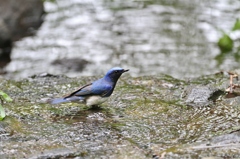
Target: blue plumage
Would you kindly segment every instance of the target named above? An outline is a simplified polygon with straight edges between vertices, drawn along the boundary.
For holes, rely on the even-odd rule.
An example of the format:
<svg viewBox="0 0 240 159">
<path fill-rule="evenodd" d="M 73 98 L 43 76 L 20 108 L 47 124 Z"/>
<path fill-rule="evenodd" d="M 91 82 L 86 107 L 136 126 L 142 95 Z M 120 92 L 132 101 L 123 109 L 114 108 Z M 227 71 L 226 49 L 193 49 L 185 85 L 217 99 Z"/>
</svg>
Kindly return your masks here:
<svg viewBox="0 0 240 159">
<path fill-rule="evenodd" d="M 122 74 L 123 73 L 128 71 L 130 70 L 125 70 L 119 67 L 114 67 L 108 71 L 104 77 L 93 82 L 84 86 L 77 90 L 66 96 L 61 98 L 57 98 L 50 100 L 50 103 L 53 104 L 57 104 L 65 102 L 82 102 L 89 106 L 96 105 L 103 103 L 112 93 L 119 78 Z"/>
<path fill-rule="evenodd" d="M 54 99 L 53 99 L 49 102 L 52 104 L 59 104 L 60 103 L 67 102 L 67 100 L 63 98 L 56 98 Z"/>
</svg>

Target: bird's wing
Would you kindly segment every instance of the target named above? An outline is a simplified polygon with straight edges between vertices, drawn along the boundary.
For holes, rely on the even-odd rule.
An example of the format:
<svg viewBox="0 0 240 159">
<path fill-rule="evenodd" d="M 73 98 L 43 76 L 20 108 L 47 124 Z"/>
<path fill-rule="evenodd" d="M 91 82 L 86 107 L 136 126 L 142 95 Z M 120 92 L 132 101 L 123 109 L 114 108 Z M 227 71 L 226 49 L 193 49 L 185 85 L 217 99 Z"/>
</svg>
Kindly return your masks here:
<svg viewBox="0 0 240 159">
<path fill-rule="evenodd" d="M 65 99 L 73 96 L 82 96 L 95 95 L 99 95 L 103 97 L 105 96 L 109 96 L 111 93 L 114 87 L 108 83 L 105 82 L 101 79 L 98 80 L 92 83 L 86 85 L 82 87 L 68 95 L 64 97 Z"/>
<path fill-rule="evenodd" d="M 92 83 L 86 85 L 82 87 L 81 87 L 77 90 L 68 95 L 67 95 L 63 98 L 67 98 L 73 96 L 84 96 L 93 94 L 91 90 Z"/>
<path fill-rule="evenodd" d="M 102 82 L 102 84 L 97 86 L 92 89 L 93 94 L 95 94 L 99 95 L 103 97 L 108 96 L 109 92 L 111 94 L 110 92 L 112 92 L 113 88 L 112 86 L 108 84 L 103 84 Z"/>
</svg>

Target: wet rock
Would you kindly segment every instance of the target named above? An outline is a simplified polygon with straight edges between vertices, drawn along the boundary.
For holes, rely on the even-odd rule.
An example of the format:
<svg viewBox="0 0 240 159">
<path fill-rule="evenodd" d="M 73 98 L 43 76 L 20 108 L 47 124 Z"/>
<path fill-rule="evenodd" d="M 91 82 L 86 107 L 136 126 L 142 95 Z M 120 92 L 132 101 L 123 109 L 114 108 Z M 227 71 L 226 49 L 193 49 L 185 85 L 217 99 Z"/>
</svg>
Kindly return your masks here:
<svg viewBox="0 0 240 159">
<path fill-rule="evenodd" d="M 69 149 L 65 148 L 57 148 L 59 149 L 54 149 L 45 151 L 40 154 L 36 154 L 28 158 L 31 159 L 51 159 L 64 158 L 68 158 L 68 157 L 72 158 L 76 155 L 73 154 L 75 153 L 74 150 Z"/>
<path fill-rule="evenodd" d="M 214 99 L 215 101 L 219 95 L 223 94 L 223 91 L 217 89 L 212 87 L 206 86 L 196 86 L 192 88 L 191 88 L 187 91 L 191 92 L 189 93 L 187 98 L 185 102 L 190 106 L 207 106 L 213 103 Z"/>
<path fill-rule="evenodd" d="M 75 71 L 82 71 L 86 66 L 86 65 L 90 63 L 90 62 L 87 61 L 83 59 L 79 59 L 73 58 L 75 59 L 58 59 L 52 62 L 52 64 L 60 67 L 64 69 L 67 69 L 68 72 L 70 70 Z"/>
<path fill-rule="evenodd" d="M 240 141 L 240 132 L 239 130 L 234 132 L 233 133 L 220 135 L 220 136 L 213 137 L 211 140 L 211 145 L 214 145 L 212 144 L 216 145 L 216 143 L 219 147 L 220 145 L 224 146 L 226 144 L 235 143 L 239 143 Z"/>
<path fill-rule="evenodd" d="M 204 157 L 201 159 L 224 159 L 222 157 L 218 157 L 213 156 L 209 157 Z"/>
<path fill-rule="evenodd" d="M 4 67 L 6 64 L 10 62 L 10 55 L 12 47 L 12 41 L 18 40 L 19 39 L 25 36 L 28 36 L 33 34 L 35 29 L 36 29 L 40 26 L 43 21 L 42 17 L 44 12 L 43 5 L 43 1 L 39 0 L 24 0 L 10 1 L 0 0 L 0 67 Z M 1 69 L 0 72 L 1 74 Z"/>
<path fill-rule="evenodd" d="M 0 123 L 0 141 L 6 139 L 7 137 L 5 136 L 8 136 L 8 132 L 6 130 L 3 125 L 5 123 L 1 122 Z"/>
<path fill-rule="evenodd" d="M 15 100 L 11 103 L 4 103 L 4 107 L 7 115 L 3 122 L 8 123 L 9 131 L 4 127 L 0 133 L 6 133 L 10 134 L 8 138 L 5 138 L 4 142 L 0 141 L 0 154 L 6 158 L 107 158 L 137 158 L 141 159 L 152 158 L 199 158 L 219 156 L 233 156 L 240 153 L 239 148 L 239 129 L 240 115 L 239 104 L 229 104 L 237 98 L 218 98 L 228 81 L 227 79 L 220 76 L 207 76 L 188 82 L 176 79 L 168 75 L 148 76 L 135 78 L 124 76 L 120 79 L 114 92 L 107 102 L 101 105 L 99 109 L 92 109 L 81 104 L 73 103 L 67 103 L 56 105 L 51 105 L 41 102 L 42 98 L 55 97 L 63 95 L 82 85 L 94 80 L 99 77 L 69 78 L 65 76 L 54 76 L 45 74 L 17 81 L 1 79 L 0 89 L 10 95 Z M 197 102 L 193 102 L 196 106 L 202 103 L 211 104 L 211 107 L 186 107 L 186 100 L 195 101 L 195 98 Z M 187 96 L 182 97 L 185 90 L 188 90 Z"/>
<path fill-rule="evenodd" d="M 29 77 L 31 78 L 41 78 L 44 77 L 42 78 L 47 77 L 58 77 L 61 75 L 55 75 L 47 73 L 40 73 L 42 74 L 39 74 L 35 75 Z"/>
<path fill-rule="evenodd" d="M 6 64 L 10 62 L 10 55 L 12 47 L 12 40 L 9 28 L 7 27 L 5 22 L 0 17 L 0 68 L 3 68 Z M 1 71 L 0 69 L 0 73 L 1 75 Z"/>
<path fill-rule="evenodd" d="M 11 39 L 16 40 L 24 36 L 32 34 L 34 29 L 36 29 L 40 26 L 43 21 L 43 18 L 42 18 L 44 11 L 43 5 L 43 1 L 35 0 L 26 0 L 10 1 L 0 0 L 0 19 L 2 19 L 9 30 L 12 37 Z M 5 30 L 0 30 L 0 32 L 4 31 Z"/>
<path fill-rule="evenodd" d="M 212 157 L 211 158 L 216 158 L 213 155 L 216 155 L 218 151 L 221 156 L 227 156 L 225 157 L 235 158 L 235 157 L 239 158 L 239 153 L 235 151 L 233 151 L 231 150 L 238 149 L 239 149 L 240 135 L 240 131 L 238 130 L 235 131 L 231 133 L 217 136 L 216 136 L 212 138 L 208 141 L 200 143 L 192 144 L 195 146 L 190 146 L 190 149 L 200 151 L 206 151 L 210 150 L 212 152 L 210 156 L 212 155 Z M 203 157 L 205 158 L 209 158 L 211 157 Z"/>
</svg>

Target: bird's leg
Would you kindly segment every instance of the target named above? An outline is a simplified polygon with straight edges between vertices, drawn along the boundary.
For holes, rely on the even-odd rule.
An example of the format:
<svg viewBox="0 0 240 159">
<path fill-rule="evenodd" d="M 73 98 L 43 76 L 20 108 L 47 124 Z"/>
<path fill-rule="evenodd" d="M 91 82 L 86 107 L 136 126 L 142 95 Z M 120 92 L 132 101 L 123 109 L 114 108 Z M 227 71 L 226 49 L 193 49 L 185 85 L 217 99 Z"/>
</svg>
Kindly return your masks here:
<svg viewBox="0 0 240 159">
<path fill-rule="evenodd" d="M 231 73 L 230 78 L 230 93 L 234 92 L 233 91 L 233 75 Z"/>
<path fill-rule="evenodd" d="M 226 89 L 227 92 L 232 93 L 234 92 L 232 91 L 236 88 L 239 88 L 240 86 L 240 85 L 236 84 L 233 83 L 233 79 L 236 78 L 238 81 L 238 75 L 234 73 L 228 72 L 228 73 L 230 76 L 230 83 L 229 81 L 230 86 Z"/>
</svg>

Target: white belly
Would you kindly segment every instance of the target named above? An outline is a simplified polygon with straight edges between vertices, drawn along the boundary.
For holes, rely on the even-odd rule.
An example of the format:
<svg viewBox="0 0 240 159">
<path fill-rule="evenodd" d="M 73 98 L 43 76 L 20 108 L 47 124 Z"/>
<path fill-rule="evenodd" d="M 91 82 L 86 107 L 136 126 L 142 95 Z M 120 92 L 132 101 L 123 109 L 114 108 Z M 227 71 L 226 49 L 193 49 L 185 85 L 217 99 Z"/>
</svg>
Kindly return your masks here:
<svg viewBox="0 0 240 159">
<path fill-rule="evenodd" d="M 86 101 L 86 105 L 89 106 L 98 105 L 104 102 L 108 99 L 108 97 L 104 97 L 104 98 L 100 96 L 99 96 L 95 95 L 97 96 L 92 96 L 87 98 Z"/>
</svg>

